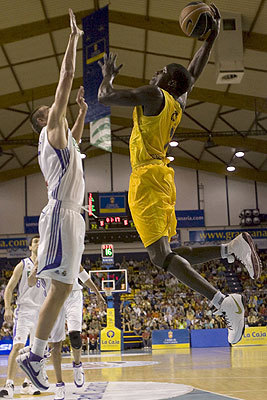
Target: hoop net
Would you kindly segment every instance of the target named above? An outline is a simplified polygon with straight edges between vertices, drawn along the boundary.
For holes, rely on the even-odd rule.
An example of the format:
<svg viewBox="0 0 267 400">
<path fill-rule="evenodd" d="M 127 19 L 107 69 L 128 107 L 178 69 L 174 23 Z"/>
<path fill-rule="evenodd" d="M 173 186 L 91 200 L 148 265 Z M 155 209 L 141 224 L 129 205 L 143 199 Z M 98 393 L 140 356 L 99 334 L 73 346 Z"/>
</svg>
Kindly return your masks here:
<svg viewBox="0 0 267 400">
<path fill-rule="evenodd" d="M 113 288 L 105 287 L 107 288 L 104 288 L 105 295 L 108 297 L 111 297 L 112 295 Z"/>
</svg>

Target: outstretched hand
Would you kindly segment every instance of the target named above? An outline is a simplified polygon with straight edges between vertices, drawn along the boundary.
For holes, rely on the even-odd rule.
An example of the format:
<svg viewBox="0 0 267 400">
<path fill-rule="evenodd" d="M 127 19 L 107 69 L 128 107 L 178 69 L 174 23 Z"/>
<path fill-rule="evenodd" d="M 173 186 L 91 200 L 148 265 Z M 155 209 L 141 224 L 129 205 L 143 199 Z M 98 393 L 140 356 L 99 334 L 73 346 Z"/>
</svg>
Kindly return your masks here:
<svg viewBox="0 0 267 400">
<path fill-rule="evenodd" d="M 220 30 L 221 16 L 221 15 L 219 10 L 213 2 L 210 6 L 210 7 L 212 14 L 212 22 L 211 33 L 209 36 L 209 40 L 210 38 L 215 39 L 218 35 Z"/>
<path fill-rule="evenodd" d="M 105 52 L 103 64 L 101 61 L 98 61 L 98 65 L 101 67 L 103 77 L 109 76 L 114 79 L 118 74 L 120 69 L 122 68 L 123 64 L 120 64 L 117 68 L 116 65 L 117 54 L 113 55 L 113 53 L 109 53 L 109 57 Z"/>
<path fill-rule="evenodd" d="M 76 22 L 76 18 L 72 10 L 73 9 L 69 9 L 70 23 L 71 30 L 71 34 L 79 37 L 83 35 L 84 32 L 80 29 L 78 27 Z"/>
<path fill-rule="evenodd" d="M 85 87 L 81 86 L 80 87 L 77 94 L 76 101 L 81 111 L 87 112 L 88 106 L 86 102 L 85 103 L 84 92 L 84 88 Z"/>
</svg>

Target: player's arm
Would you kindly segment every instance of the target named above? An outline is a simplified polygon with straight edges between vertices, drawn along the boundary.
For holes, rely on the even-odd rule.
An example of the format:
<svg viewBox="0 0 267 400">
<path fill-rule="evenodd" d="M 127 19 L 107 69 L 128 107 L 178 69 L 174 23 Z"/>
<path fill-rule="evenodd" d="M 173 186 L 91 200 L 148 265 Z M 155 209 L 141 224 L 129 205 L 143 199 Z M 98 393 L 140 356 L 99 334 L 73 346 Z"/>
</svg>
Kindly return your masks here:
<svg viewBox="0 0 267 400">
<path fill-rule="evenodd" d="M 219 33 L 220 29 L 220 22 L 221 18 L 220 13 L 217 7 L 213 4 L 211 4 L 210 7 L 213 13 L 213 22 L 210 35 L 209 36 L 194 56 L 188 67 L 188 71 L 190 72 L 191 76 L 191 84 L 189 89 L 186 93 L 179 97 L 179 102 L 184 110 L 185 109 L 188 94 L 190 93 L 196 81 L 199 77 L 207 64 L 211 53 L 212 48 Z"/>
<path fill-rule="evenodd" d="M 103 63 L 99 61 L 98 63 L 102 70 L 103 79 L 98 92 L 98 101 L 105 105 L 134 106 L 140 105 L 147 106 L 151 108 L 156 109 L 160 108 L 164 100 L 162 92 L 159 87 L 152 85 L 148 85 L 144 86 L 134 89 L 128 89 L 122 90 L 113 88 L 113 83 L 114 79 L 117 75 L 122 66 L 122 64 L 118 67 L 116 67 L 116 58 L 117 56 L 110 53 L 108 57 L 105 53 Z"/>
<path fill-rule="evenodd" d="M 87 287 L 96 294 L 97 300 L 101 308 L 104 308 L 106 305 L 106 303 L 102 295 L 101 294 L 98 290 L 96 286 L 90 278 L 89 275 L 85 269 L 81 266 L 80 267 L 80 271 L 78 277 L 86 287 Z"/>
<path fill-rule="evenodd" d="M 56 148 L 62 148 L 66 147 L 67 143 L 65 123 L 65 117 L 66 115 L 68 102 L 72 86 L 74 76 L 76 60 L 76 53 L 78 40 L 83 33 L 77 26 L 75 16 L 70 8 L 69 10 L 71 31 L 67 47 L 61 67 L 59 82 L 56 91 L 54 102 L 49 112 L 47 128 L 48 132 L 48 137 L 51 145 Z"/>
<path fill-rule="evenodd" d="M 14 290 L 18 283 L 21 278 L 23 270 L 23 261 L 21 261 L 21 262 L 17 264 L 9 281 L 6 287 L 4 294 L 4 299 L 5 309 L 4 318 L 6 322 L 12 322 L 13 318 L 13 314 L 11 306 L 12 295 Z"/>
<path fill-rule="evenodd" d="M 85 101 L 84 96 L 84 89 L 82 85 L 79 89 L 76 99 L 76 101 L 79 107 L 79 113 L 76 120 L 71 132 L 72 132 L 72 136 L 73 136 L 77 143 L 79 143 L 83 133 L 84 127 L 84 123 L 88 107 L 88 106 Z"/>
</svg>

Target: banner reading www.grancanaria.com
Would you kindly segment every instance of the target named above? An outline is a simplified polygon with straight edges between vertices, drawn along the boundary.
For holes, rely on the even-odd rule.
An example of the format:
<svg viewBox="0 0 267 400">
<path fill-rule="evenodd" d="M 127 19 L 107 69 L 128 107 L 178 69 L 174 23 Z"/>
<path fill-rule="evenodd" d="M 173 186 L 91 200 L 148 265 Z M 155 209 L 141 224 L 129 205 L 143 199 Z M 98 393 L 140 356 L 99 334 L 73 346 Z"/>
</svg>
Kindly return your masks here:
<svg viewBox="0 0 267 400">
<path fill-rule="evenodd" d="M 190 231 L 189 234 L 189 240 L 193 242 L 207 242 L 222 241 L 226 241 L 231 240 L 241 233 L 247 231 L 245 232 L 249 232 L 253 239 L 267 239 L 267 229 L 230 229 L 228 230 L 206 230 Z"/>
</svg>

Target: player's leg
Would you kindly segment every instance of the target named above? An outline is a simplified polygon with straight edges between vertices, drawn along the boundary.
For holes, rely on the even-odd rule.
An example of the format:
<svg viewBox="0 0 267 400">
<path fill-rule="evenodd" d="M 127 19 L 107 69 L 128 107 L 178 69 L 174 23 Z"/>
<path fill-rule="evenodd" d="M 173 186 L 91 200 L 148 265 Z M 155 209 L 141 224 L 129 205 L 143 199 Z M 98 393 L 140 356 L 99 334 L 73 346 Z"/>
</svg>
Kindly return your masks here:
<svg viewBox="0 0 267 400">
<path fill-rule="evenodd" d="M 241 295 L 235 294 L 229 295 L 227 297 L 214 287 L 197 272 L 192 267 L 186 259 L 171 251 L 170 245 L 167 237 L 163 237 L 151 245 L 147 247 L 148 252 L 152 263 L 170 273 L 183 283 L 204 296 L 209 299 L 214 306 L 223 313 L 224 313 L 229 327 L 228 336 L 229 343 L 236 343 L 241 339 L 244 327 L 244 308 Z"/>
<path fill-rule="evenodd" d="M 62 345 L 62 341 L 58 341 L 60 342 L 49 342 L 49 346 L 51 349 L 51 353 L 52 361 L 56 377 L 56 384 L 55 395 L 54 400 L 64 400 L 65 398 L 65 384 L 62 378 L 62 371 L 61 364 L 62 358 L 61 353 Z"/>
<path fill-rule="evenodd" d="M 51 331 L 65 300 L 69 294 L 72 288 L 72 284 L 61 283 L 60 281 L 52 280 L 48 294 L 41 308 L 37 326 L 36 333 L 31 351 L 28 353 L 24 353 L 17 357 L 17 362 L 36 387 L 41 390 L 47 390 L 49 387 L 48 378 L 45 369 L 45 357 L 44 355 L 49 335 Z"/>
<path fill-rule="evenodd" d="M 73 290 L 72 292 L 66 301 L 65 305 L 67 322 L 70 340 L 74 359 L 73 364 L 74 382 L 77 387 L 82 387 L 84 384 L 84 372 L 81 360 L 82 342 L 81 336 L 82 326 L 82 319 L 83 301 L 82 290 Z"/>
<path fill-rule="evenodd" d="M 237 259 L 244 265 L 252 279 L 256 279 L 260 276 L 262 267 L 261 262 L 252 239 L 248 233 L 244 232 L 228 243 L 218 246 L 203 246 L 194 248 L 190 247 L 181 247 L 172 250 L 174 252 L 187 260 L 192 265 L 206 262 L 213 259 L 226 258 L 230 263 Z"/>
</svg>

